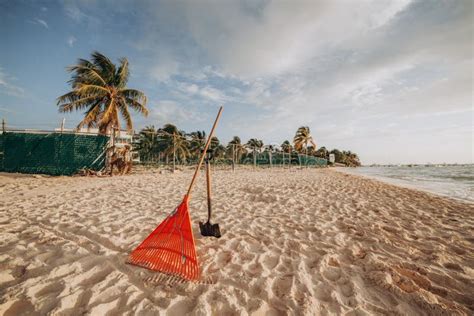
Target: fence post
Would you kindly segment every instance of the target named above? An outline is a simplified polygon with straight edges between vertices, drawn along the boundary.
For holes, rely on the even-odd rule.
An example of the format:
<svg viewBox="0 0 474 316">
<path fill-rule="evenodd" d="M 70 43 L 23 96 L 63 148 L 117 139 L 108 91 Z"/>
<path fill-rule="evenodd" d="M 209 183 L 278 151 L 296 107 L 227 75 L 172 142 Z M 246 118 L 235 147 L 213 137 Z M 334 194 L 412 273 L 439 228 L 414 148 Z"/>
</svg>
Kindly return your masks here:
<svg viewBox="0 0 474 316">
<path fill-rule="evenodd" d="M 63 117 L 60 128 L 61 134 L 63 133 L 65 124 L 65 118 Z"/>
<path fill-rule="evenodd" d="M 307 146 L 306 144 L 305 153 L 305 163 L 307 169 L 308 167 L 308 155 L 307 150 Z"/>
<path fill-rule="evenodd" d="M 175 134 L 173 131 L 173 171 L 172 171 L 174 174 L 175 170 L 175 157 L 176 153 L 175 140 Z"/>
<path fill-rule="evenodd" d="M 256 169 L 256 151 L 255 147 L 253 151 L 254 165 L 254 169 Z"/>
<path fill-rule="evenodd" d="M 235 172 L 235 144 L 232 144 L 232 171 Z"/>
</svg>

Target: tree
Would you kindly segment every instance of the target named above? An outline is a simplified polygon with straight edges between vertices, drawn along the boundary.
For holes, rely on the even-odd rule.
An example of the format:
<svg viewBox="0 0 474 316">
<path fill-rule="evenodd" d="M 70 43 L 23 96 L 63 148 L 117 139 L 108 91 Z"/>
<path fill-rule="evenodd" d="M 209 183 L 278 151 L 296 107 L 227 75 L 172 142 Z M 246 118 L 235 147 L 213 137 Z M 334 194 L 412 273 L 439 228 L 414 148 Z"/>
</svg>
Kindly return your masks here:
<svg viewBox="0 0 474 316">
<path fill-rule="evenodd" d="M 241 160 L 242 156 L 247 153 L 247 152 L 244 146 L 242 145 L 240 137 L 236 136 L 234 136 L 232 140 L 228 143 L 227 147 L 227 151 L 228 155 L 232 157 L 234 154 L 234 158 L 237 162 Z"/>
<path fill-rule="evenodd" d="M 334 154 L 336 164 L 337 163 L 343 163 L 343 153 L 337 149 L 334 149 L 330 151 L 330 154 Z"/>
<path fill-rule="evenodd" d="M 256 155 L 257 151 L 260 151 L 263 146 L 263 142 L 260 140 L 253 138 L 249 140 L 246 145 L 252 150 L 253 154 L 254 166 L 256 166 Z"/>
<path fill-rule="evenodd" d="M 141 130 L 139 134 L 138 148 L 137 148 L 141 159 L 147 161 L 145 160 L 150 160 L 153 156 L 157 149 L 157 132 L 154 126 L 147 126 Z"/>
<path fill-rule="evenodd" d="M 286 140 L 281 144 L 281 148 L 284 153 L 291 153 L 293 148 L 292 147 L 291 143 L 287 140 Z"/>
<path fill-rule="evenodd" d="M 298 128 L 293 141 L 294 141 L 295 150 L 299 152 L 302 152 L 303 148 L 307 151 L 308 147 L 308 144 L 311 144 L 316 149 L 316 145 L 311 135 L 309 127 L 305 126 L 301 126 L 303 127 Z"/>
<path fill-rule="evenodd" d="M 85 126 L 89 128 L 98 126 L 100 134 L 107 134 L 113 126 L 120 128 L 120 115 L 125 122 L 127 130 L 132 131 L 133 125 L 129 108 L 146 116 L 148 115 L 148 110 L 146 106 L 147 99 L 144 93 L 138 90 L 126 88 L 129 76 L 129 64 L 126 58 L 120 58 L 118 67 L 112 63 L 110 59 L 98 52 L 93 52 L 90 61 L 85 59 L 79 59 L 77 64 L 67 68 L 73 74 L 70 81 L 73 90 L 57 98 L 57 104 L 59 107 L 59 111 L 64 113 L 68 112 L 84 110 L 85 115 L 82 121 L 78 124 L 77 128 L 79 129 Z"/>
<path fill-rule="evenodd" d="M 320 147 L 315 153 L 315 156 L 318 157 L 323 158 L 327 160 L 329 159 L 329 151 L 323 146 L 324 147 Z"/>
<path fill-rule="evenodd" d="M 253 138 L 249 140 L 246 145 L 253 151 L 260 151 L 263 147 L 263 142 L 260 140 Z"/>
<path fill-rule="evenodd" d="M 184 162 L 190 153 L 188 147 L 188 142 L 183 131 L 179 131 L 175 125 L 171 124 L 165 124 L 162 129 L 159 130 L 160 139 L 160 143 L 166 156 L 168 161 L 170 156 L 172 156 L 173 162 L 173 171 L 175 168 L 176 159 L 177 160 Z"/>
<path fill-rule="evenodd" d="M 206 135 L 205 131 L 198 131 L 188 134 L 191 136 L 191 140 L 189 148 L 191 154 L 194 158 L 198 159 L 201 153 L 205 146 L 206 140 Z"/>
<path fill-rule="evenodd" d="M 209 151 L 212 152 L 212 156 L 216 159 L 221 158 L 225 156 L 225 148 L 222 144 L 221 146 L 219 139 L 215 136 L 214 135 L 211 139 L 209 147 Z"/>
</svg>

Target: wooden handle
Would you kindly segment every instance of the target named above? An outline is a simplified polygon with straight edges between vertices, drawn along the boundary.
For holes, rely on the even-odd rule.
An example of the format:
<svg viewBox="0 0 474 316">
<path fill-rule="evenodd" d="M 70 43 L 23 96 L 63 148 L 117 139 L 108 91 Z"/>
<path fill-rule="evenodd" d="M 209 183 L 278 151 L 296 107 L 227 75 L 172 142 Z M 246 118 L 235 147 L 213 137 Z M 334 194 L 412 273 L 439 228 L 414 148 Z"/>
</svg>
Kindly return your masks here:
<svg viewBox="0 0 474 316">
<path fill-rule="evenodd" d="M 188 189 L 186 196 L 187 196 L 189 200 L 190 194 L 193 187 L 199 171 L 201 167 L 209 146 L 212 137 L 216 126 L 221 115 L 221 113 L 223 109 L 222 105 L 219 109 L 217 116 L 211 130 L 206 143 L 205 147 L 195 171 L 191 182 Z"/>
<path fill-rule="evenodd" d="M 206 159 L 206 173 L 207 193 L 208 211 L 208 221 L 206 222 L 210 222 L 211 216 L 212 207 L 211 202 L 211 177 L 210 172 L 211 164 L 209 160 L 210 159 Z"/>
</svg>

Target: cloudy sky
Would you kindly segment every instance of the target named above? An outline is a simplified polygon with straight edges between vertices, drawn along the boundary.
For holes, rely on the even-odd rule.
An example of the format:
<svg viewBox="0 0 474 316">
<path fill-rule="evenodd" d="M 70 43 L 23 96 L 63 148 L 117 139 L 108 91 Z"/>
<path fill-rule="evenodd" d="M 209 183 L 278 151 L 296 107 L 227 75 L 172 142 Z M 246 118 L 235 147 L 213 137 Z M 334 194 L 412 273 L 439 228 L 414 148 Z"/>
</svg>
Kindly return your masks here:
<svg viewBox="0 0 474 316">
<path fill-rule="evenodd" d="M 473 15 L 472 0 L 435 1 L 385 0 L 297 1 L 111 1 L 18 1 L 0 0 L 0 114 L 10 127 L 51 129 L 58 126 L 63 114 L 58 114 L 55 99 L 68 91 L 68 74 L 65 67 L 97 50 L 116 60 L 123 56 L 128 58 L 131 65 L 130 87 L 144 91 L 149 99 L 150 115 L 146 118 L 135 116 L 135 128 L 172 122 L 185 131 L 208 130 L 219 105 L 226 106 L 217 134 L 222 141 L 227 141 L 236 134 L 245 141 L 249 138 L 260 138 L 266 143 L 279 143 L 294 136 L 295 130 L 302 125 L 308 125 L 319 146 L 352 150 L 358 153 L 364 163 L 473 162 Z M 80 121 L 81 113 L 66 115 L 66 126 L 73 127 Z"/>
</svg>

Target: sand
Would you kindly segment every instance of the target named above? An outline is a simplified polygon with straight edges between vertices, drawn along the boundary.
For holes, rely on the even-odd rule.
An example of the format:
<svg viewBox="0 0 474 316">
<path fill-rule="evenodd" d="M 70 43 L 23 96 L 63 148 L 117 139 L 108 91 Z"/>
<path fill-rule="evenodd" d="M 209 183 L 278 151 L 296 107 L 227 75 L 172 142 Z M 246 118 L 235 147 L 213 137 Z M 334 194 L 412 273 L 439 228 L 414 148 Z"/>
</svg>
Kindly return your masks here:
<svg viewBox="0 0 474 316">
<path fill-rule="evenodd" d="M 205 185 L 202 173 L 190 204 L 193 226 L 202 273 L 201 281 L 195 283 L 185 282 L 125 263 L 128 253 L 142 241 L 180 201 L 190 180 L 191 170 L 171 174 L 147 170 L 129 176 L 106 178 L 25 176 L 0 175 L 0 314 L 105 315 L 185 315 L 334 315 L 398 314 L 407 315 L 474 314 L 474 205 L 327 169 L 279 170 L 259 170 L 215 171 L 214 176 L 214 222 L 219 222 L 223 236 L 219 239 L 200 237 L 197 221 L 206 219 Z"/>
</svg>

